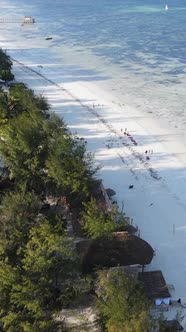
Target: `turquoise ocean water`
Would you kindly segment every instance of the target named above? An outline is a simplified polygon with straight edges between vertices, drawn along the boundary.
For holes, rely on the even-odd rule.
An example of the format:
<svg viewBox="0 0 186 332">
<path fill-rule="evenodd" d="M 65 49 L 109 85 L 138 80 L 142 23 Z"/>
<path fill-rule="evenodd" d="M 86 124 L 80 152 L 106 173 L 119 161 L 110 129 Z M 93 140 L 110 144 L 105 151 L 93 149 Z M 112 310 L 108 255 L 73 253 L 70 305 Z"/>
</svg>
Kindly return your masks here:
<svg viewBox="0 0 186 332">
<path fill-rule="evenodd" d="M 136 106 L 165 119 L 174 127 L 176 126 L 185 132 L 186 126 L 186 5 L 185 0 L 169 0 L 165 2 L 160 0 L 37 0 L 27 1 L 21 0 L 6 0 L 1 2 L 1 17 L 21 17 L 25 15 L 32 15 L 37 19 L 34 27 L 30 29 L 24 29 L 20 26 L 0 24 L 0 36 L 14 41 L 24 38 L 26 47 L 22 46 L 26 53 L 32 52 L 32 39 L 48 35 L 54 36 L 49 47 L 57 54 L 62 64 L 71 65 L 76 66 L 76 75 L 72 78 L 78 80 L 81 72 L 81 79 L 85 81 L 91 79 L 104 80 L 106 84 L 113 86 L 113 81 L 122 95 L 132 96 Z M 36 57 L 42 54 L 42 46 L 32 55 Z M 91 74 L 90 77 L 83 75 L 83 69 Z M 168 11 L 164 10 L 166 2 L 169 7 Z M 11 50 L 12 56 L 15 51 Z M 27 44 L 30 43 L 30 50 Z"/>
</svg>

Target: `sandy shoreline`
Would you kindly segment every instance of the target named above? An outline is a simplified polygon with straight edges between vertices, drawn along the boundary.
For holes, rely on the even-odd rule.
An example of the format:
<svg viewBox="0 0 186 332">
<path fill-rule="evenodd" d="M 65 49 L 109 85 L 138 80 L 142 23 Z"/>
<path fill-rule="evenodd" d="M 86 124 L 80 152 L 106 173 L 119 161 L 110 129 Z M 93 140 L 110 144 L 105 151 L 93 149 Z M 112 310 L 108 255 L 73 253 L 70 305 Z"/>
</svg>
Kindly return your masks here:
<svg viewBox="0 0 186 332">
<path fill-rule="evenodd" d="M 181 298 L 183 303 L 186 302 L 186 285 L 184 279 L 186 268 L 186 261 L 184 255 L 184 250 L 186 246 L 186 159 L 186 148 L 178 131 L 173 132 L 166 126 L 161 125 L 150 115 L 129 106 L 124 97 L 119 100 L 108 91 L 100 89 L 100 85 L 93 81 L 80 81 L 63 83 L 63 76 L 56 75 L 60 64 L 55 63 L 55 59 L 48 59 L 46 50 L 46 57 L 42 63 L 41 57 L 37 62 L 37 55 L 32 59 L 20 60 L 19 51 L 16 59 L 13 70 L 17 80 L 25 83 L 37 93 L 45 95 L 48 99 L 53 111 L 64 119 L 73 133 L 77 133 L 86 139 L 88 149 L 94 153 L 96 163 L 101 164 L 100 177 L 103 178 L 105 187 L 113 188 L 116 192 L 116 198 L 120 206 L 124 203 L 124 209 L 127 215 L 134 219 L 134 224 L 138 225 L 141 237 L 148 241 L 156 252 L 156 256 L 146 270 L 161 269 L 168 284 L 174 284 L 175 290 L 172 294 L 173 299 Z M 149 154 L 150 160 L 146 160 L 145 150 L 154 150 Z M 122 130 L 126 129 L 130 136 L 124 135 Z M 133 191 L 128 189 L 130 183 L 134 185 Z M 50 62 L 52 66 L 46 66 L 46 59 Z M 133 141 L 137 142 L 136 146 Z"/>
</svg>

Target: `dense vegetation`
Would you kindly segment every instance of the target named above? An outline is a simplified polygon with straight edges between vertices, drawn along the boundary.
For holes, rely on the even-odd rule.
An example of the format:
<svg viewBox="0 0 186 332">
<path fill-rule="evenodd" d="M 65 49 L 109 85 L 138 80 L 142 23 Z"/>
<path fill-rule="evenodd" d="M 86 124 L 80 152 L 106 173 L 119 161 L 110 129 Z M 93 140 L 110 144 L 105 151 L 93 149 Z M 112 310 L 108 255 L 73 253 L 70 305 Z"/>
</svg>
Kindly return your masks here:
<svg viewBox="0 0 186 332">
<path fill-rule="evenodd" d="M 108 332 L 144 332 L 149 331 L 151 324 L 149 309 L 149 304 L 146 298 L 139 282 L 133 279 L 128 276 L 121 270 L 114 269 L 109 272 L 107 271 L 103 271 L 99 272 L 97 284 L 98 301 L 98 305 L 101 315 L 103 321 L 104 321 L 106 328 Z"/>
<path fill-rule="evenodd" d="M 5 81 L 9 81 L 13 79 L 14 77 L 15 76 L 11 73 L 11 69 L 12 63 L 10 57 L 4 52 L 0 49 L 0 79 L 1 79 Z"/>
<path fill-rule="evenodd" d="M 128 225 L 123 215 L 123 213 L 119 212 L 117 206 L 113 207 L 114 208 L 110 211 L 105 211 L 101 205 L 100 207 L 95 198 L 91 198 L 88 202 L 83 203 L 85 209 L 82 212 L 81 224 L 87 236 L 88 237 L 94 240 L 101 238 L 109 238 L 111 237 L 113 232 L 123 230 Z"/>
<path fill-rule="evenodd" d="M 0 151 L 2 163 L 0 182 L 0 313 L 1 331 L 15 332 L 20 331 L 61 331 L 59 325 L 54 321 L 53 316 L 54 311 L 62 307 L 68 306 L 76 291 L 74 281 L 77 276 L 76 258 L 68 239 L 66 229 L 66 224 L 62 214 L 54 209 L 47 214 L 42 211 L 43 202 L 47 196 L 58 197 L 64 197 L 69 207 L 79 209 L 83 201 L 87 200 L 93 180 L 94 170 L 91 157 L 86 151 L 85 143 L 73 137 L 62 120 L 49 113 L 49 105 L 42 96 L 37 96 L 23 84 L 13 84 L 9 85 L 9 92 L 0 91 Z M 11 64 L 10 58 L 5 55 L 5 61 L 1 52 L 2 69 L 7 63 Z"/>
<path fill-rule="evenodd" d="M 57 209 L 51 207 L 46 213 L 43 208 L 49 196 L 53 198 L 65 198 L 65 204 L 71 212 L 75 209 L 82 218 L 81 226 L 88 237 L 95 239 L 105 236 L 109 238 L 116 227 L 116 219 L 119 229 L 125 225 L 125 221 L 116 209 L 107 214 L 98 207 L 95 200 L 91 198 L 91 192 L 95 181 L 94 176 L 96 172 L 91 155 L 86 150 L 85 142 L 72 135 L 63 121 L 49 111 L 50 107 L 44 97 L 36 95 L 22 83 L 11 83 L 8 91 L 0 90 L 0 158 L 3 164 L 0 170 L 0 295 L 0 330 L 4 332 L 47 332 L 64 331 L 62 324 L 54 319 L 56 313 L 60 309 L 68 306 L 77 294 L 77 284 L 79 271 L 77 255 L 67 232 L 65 216 Z M 125 331 L 129 332 L 148 331 L 149 323 L 149 314 L 146 301 L 138 284 L 130 279 L 119 275 L 108 279 L 104 272 L 98 276 L 98 288 L 100 284 L 105 293 L 104 299 L 100 296 L 98 302 L 104 330 L 110 332 Z M 0 78 L 7 80 L 12 79 L 10 58 L 4 52 L 0 51 Z"/>
</svg>

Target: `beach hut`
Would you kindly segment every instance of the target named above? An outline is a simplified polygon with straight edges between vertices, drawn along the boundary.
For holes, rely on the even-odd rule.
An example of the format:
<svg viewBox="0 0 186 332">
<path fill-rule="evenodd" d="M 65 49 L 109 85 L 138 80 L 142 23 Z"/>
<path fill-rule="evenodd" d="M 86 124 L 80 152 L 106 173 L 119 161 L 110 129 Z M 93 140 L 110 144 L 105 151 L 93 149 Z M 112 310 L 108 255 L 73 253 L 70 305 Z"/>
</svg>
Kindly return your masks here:
<svg viewBox="0 0 186 332">
<path fill-rule="evenodd" d="M 157 305 L 159 305 L 163 304 L 167 306 L 170 304 L 170 297 L 171 297 L 166 283 L 162 273 L 159 269 L 155 271 L 147 272 L 140 272 L 138 275 L 138 279 L 142 284 L 143 285 L 146 296 Z"/>
<path fill-rule="evenodd" d="M 173 332 L 182 331 L 184 330 L 182 326 L 179 322 L 178 320 L 164 320 L 163 323 L 164 331 L 167 332 Z"/>
<path fill-rule="evenodd" d="M 77 243 L 77 250 L 81 257 L 83 271 L 90 270 L 96 267 L 103 268 L 108 267 L 133 265 L 136 264 L 145 265 L 150 263 L 153 257 L 153 249 L 147 242 L 136 236 L 127 232 L 114 232 L 112 238 L 106 239 L 106 238 L 94 240 L 88 240 Z"/>
</svg>

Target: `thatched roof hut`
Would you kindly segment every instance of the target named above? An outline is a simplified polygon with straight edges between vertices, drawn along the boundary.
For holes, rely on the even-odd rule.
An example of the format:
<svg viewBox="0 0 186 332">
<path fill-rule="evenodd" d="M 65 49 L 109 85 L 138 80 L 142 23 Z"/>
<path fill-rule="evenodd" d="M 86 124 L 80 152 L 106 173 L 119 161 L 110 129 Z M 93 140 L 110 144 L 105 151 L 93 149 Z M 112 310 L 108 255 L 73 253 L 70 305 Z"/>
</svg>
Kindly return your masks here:
<svg viewBox="0 0 186 332">
<path fill-rule="evenodd" d="M 176 320 L 166 320 L 162 322 L 164 323 L 164 331 L 167 332 L 183 331 L 184 330 L 181 324 Z"/>
<path fill-rule="evenodd" d="M 136 264 L 145 265 L 150 263 L 153 257 L 153 250 L 151 246 L 147 242 L 136 236 L 127 232 L 114 232 L 112 238 L 108 239 L 101 239 L 89 241 L 82 243 L 81 242 L 77 244 L 77 248 L 82 258 L 83 270 L 89 270 L 95 267 L 112 267 L 120 265 L 124 265 L 123 266 Z"/>
<path fill-rule="evenodd" d="M 130 224 L 126 225 L 123 225 L 121 230 L 119 231 L 123 231 L 133 234 L 137 233 L 138 228 Z"/>
<path fill-rule="evenodd" d="M 154 300 L 158 298 L 170 298 L 170 294 L 168 290 L 168 288 L 162 273 L 160 270 L 156 270 L 158 271 L 144 272 L 140 272 L 138 275 L 138 280 L 142 282 L 146 295 L 150 300 Z"/>
</svg>

